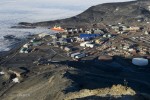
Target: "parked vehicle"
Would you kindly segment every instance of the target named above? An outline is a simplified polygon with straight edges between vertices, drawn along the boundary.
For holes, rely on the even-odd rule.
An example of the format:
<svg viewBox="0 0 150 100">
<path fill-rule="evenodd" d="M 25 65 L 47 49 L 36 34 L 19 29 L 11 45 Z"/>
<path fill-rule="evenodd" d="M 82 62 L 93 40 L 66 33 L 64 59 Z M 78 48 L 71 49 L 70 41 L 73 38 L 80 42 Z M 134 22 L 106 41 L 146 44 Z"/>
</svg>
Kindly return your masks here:
<svg viewBox="0 0 150 100">
<path fill-rule="evenodd" d="M 73 58 L 79 59 L 85 57 L 87 55 L 85 53 L 81 53 L 77 55 Z"/>
<path fill-rule="evenodd" d="M 71 54 L 71 57 L 74 58 L 76 57 L 74 56 L 81 54 L 78 52 L 76 53 Z"/>
</svg>

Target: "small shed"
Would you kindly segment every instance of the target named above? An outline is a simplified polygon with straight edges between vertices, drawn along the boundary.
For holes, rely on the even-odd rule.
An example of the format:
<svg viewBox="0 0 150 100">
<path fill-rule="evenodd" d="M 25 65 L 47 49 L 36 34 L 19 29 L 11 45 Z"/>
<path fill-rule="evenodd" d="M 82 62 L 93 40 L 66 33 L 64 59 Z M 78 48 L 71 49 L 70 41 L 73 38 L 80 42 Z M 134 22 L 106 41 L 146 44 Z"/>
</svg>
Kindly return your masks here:
<svg viewBox="0 0 150 100">
<path fill-rule="evenodd" d="M 57 39 L 57 36 L 55 35 L 51 35 L 52 39 Z"/>
<path fill-rule="evenodd" d="M 68 35 L 64 34 L 63 33 L 62 38 L 68 38 Z"/>
<path fill-rule="evenodd" d="M 27 43 L 22 46 L 25 48 L 29 48 L 30 44 L 28 43 Z"/>
<path fill-rule="evenodd" d="M 64 50 L 68 52 L 72 50 L 71 49 L 70 47 L 64 47 Z"/>
<path fill-rule="evenodd" d="M 18 52 L 21 53 L 27 53 L 31 52 L 31 49 L 29 48 L 20 48 L 22 49 Z"/>
<path fill-rule="evenodd" d="M 148 35 L 150 34 L 150 32 L 146 31 L 145 30 L 145 34 Z"/>
<path fill-rule="evenodd" d="M 20 83 L 19 77 L 18 79 L 17 77 L 11 80 L 15 83 Z"/>
<path fill-rule="evenodd" d="M 41 38 L 43 38 L 47 36 L 49 36 L 49 34 L 47 33 L 40 33 L 38 36 Z"/>
<path fill-rule="evenodd" d="M 17 67 L 12 67 L 14 68 L 10 68 L 9 71 L 9 72 L 14 74 L 18 77 L 20 77 L 24 76 L 27 72 L 28 71 Z"/>
<path fill-rule="evenodd" d="M 95 29 L 97 30 L 94 30 L 94 34 L 103 34 L 105 33 L 101 30 L 99 29 Z"/>
</svg>

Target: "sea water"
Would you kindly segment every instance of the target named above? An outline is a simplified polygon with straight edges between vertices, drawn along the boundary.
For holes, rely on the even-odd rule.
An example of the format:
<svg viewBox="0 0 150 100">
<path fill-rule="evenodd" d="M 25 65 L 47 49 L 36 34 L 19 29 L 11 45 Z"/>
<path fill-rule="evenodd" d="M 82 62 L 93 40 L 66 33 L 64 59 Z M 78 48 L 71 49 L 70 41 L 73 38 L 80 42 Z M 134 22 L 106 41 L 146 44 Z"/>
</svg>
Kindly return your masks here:
<svg viewBox="0 0 150 100">
<path fill-rule="evenodd" d="M 20 39 L 24 39 L 25 38 L 29 35 L 36 34 L 44 32 L 48 33 L 52 33 L 51 32 L 48 28 L 39 28 L 41 27 L 34 29 L 19 29 L 11 28 L 9 27 L 14 26 L 16 25 L 20 22 L 36 22 L 53 20 L 57 19 L 61 19 L 67 17 L 69 17 L 75 15 L 80 12 L 73 11 L 69 9 L 65 8 L 64 9 L 56 7 L 54 7 L 54 5 L 49 2 L 52 0 L 45 0 L 45 3 L 44 0 L 35 0 L 36 2 L 29 0 L 0 0 L 0 52 L 4 51 L 8 51 L 14 47 L 17 42 L 21 42 L 19 41 L 3 39 L 5 38 L 3 36 L 9 35 L 13 35 Z M 36 3 L 36 5 L 33 4 Z"/>
</svg>

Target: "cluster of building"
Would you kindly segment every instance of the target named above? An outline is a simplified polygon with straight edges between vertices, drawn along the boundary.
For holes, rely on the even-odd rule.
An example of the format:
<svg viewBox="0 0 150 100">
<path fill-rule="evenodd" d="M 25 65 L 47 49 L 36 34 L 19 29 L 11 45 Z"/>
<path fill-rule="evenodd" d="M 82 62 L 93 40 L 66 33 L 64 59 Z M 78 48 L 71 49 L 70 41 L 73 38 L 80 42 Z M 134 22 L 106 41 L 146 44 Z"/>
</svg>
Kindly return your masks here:
<svg viewBox="0 0 150 100">
<path fill-rule="evenodd" d="M 149 64 L 150 54 L 150 38 L 149 33 L 148 31 L 143 34 L 144 35 L 137 35 L 125 38 L 121 36 L 120 35 L 125 33 L 142 31 L 143 28 L 139 27 L 132 27 L 126 26 L 123 24 L 119 23 L 116 25 L 111 25 L 107 26 L 116 31 L 117 33 L 122 33 L 120 34 L 112 34 L 113 32 L 103 29 L 93 29 L 95 28 L 89 29 L 84 29 L 80 28 L 80 29 L 75 28 L 71 28 L 63 29 L 60 27 L 58 28 L 56 27 L 52 29 L 58 31 L 56 30 L 62 31 L 55 34 L 41 33 L 36 36 L 28 42 L 22 46 L 22 47 L 19 52 L 20 53 L 31 53 L 37 50 L 37 47 L 42 45 L 47 46 L 48 49 L 52 49 L 49 47 L 56 47 L 61 49 L 59 50 L 63 50 L 66 55 L 70 57 L 74 60 L 79 60 L 83 58 L 84 58 L 85 61 L 89 57 L 97 58 L 102 61 L 104 60 L 111 61 L 113 60 L 113 56 L 117 56 L 133 58 L 132 61 L 133 64 L 139 66 L 145 66 Z M 12 78 L 12 82 L 18 83 L 20 82 L 22 77 L 27 73 L 27 70 L 26 70 L 19 68 L 12 68 L 8 70 L 8 72 L 16 76 Z M 32 63 L 35 63 L 33 64 L 42 65 L 52 63 L 51 58 L 40 58 Z M 1 71 L 0 75 L 4 75 L 6 73 Z M 144 56 L 148 57 L 146 58 L 141 58 Z M 135 58 L 138 57 L 140 56 L 142 57 L 140 58 Z M 47 50 L 48 52 L 51 50 Z"/>
<path fill-rule="evenodd" d="M 104 30 L 98 29 L 90 29 L 86 30 L 80 29 L 68 29 L 68 30 L 64 32 L 51 35 L 52 41 L 47 44 L 50 45 L 57 47 L 61 47 L 60 48 L 70 54 L 68 55 L 74 59 L 79 59 L 85 57 L 86 57 L 90 54 L 93 54 L 91 53 L 87 53 L 86 49 L 89 48 L 93 49 L 99 46 L 100 45 L 101 45 L 107 41 L 111 38 L 113 38 L 116 36 L 110 33 L 102 31 Z"/>
<path fill-rule="evenodd" d="M 115 25 L 107 25 L 116 32 L 120 34 L 127 34 L 129 32 L 136 32 L 144 30 L 143 29 L 143 27 L 133 26 L 128 26 L 121 23 L 119 23 Z"/>
<path fill-rule="evenodd" d="M 55 27 L 54 30 L 60 30 L 62 31 L 55 34 L 51 34 L 43 33 L 38 34 L 38 37 L 31 40 L 21 48 L 20 53 L 28 53 L 34 51 L 32 47 L 41 45 L 43 43 L 42 40 L 43 40 L 46 42 L 47 46 L 59 47 L 60 49 L 65 51 L 67 55 L 74 59 L 78 59 L 85 58 L 89 56 L 99 56 L 94 54 L 99 53 L 99 55 L 100 55 L 117 56 L 128 57 L 132 57 L 140 55 L 148 55 L 150 54 L 150 50 L 148 47 L 142 46 L 137 43 L 134 43 L 133 39 L 139 41 L 137 37 L 132 37 L 131 41 L 120 36 L 117 35 L 119 34 L 112 34 L 110 30 L 109 33 L 107 29 L 93 29 L 95 28 L 89 29 L 84 29 L 84 31 L 81 27 L 80 29 L 75 28 L 71 28 L 63 29 L 60 27 L 59 28 Z M 107 26 L 110 27 L 118 33 L 121 32 L 135 32 L 140 31 L 143 29 L 140 27 L 132 27 L 126 26 L 123 24 L 119 23 L 116 25 L 111 25 Z M 142 40 L 144 39 L 141 39 L 146 37 L 141 37 L 140 36 L 138 37 Z M 147 40 L 146 38 L 147 42 L 149 42 L 148 38 Z"/>
<path fill-rule="evenodd" d="M 34 38 L 32 39 L 27 43 L 23 45 L 19 52 L 20 53 L 29 53 L 35 51 L 36 49 L 32 47 L 39 46 L 43 43 L 40 38 Z"/>
<path fill-rule="evenodd" d="M 113 56 L 119 56 L 128 57 L 132 57 L 140 55 L 144 55 L 146 56 L 150 54 L 150 49 L 148 47 L 137 44 L 127 40 L 120 40 L 122 41 L 117 41 L 105 43 L 103 46 L 99 47 L 98 46 L 98 50 L 107 52 L 108 55 Z"/>
</svg>

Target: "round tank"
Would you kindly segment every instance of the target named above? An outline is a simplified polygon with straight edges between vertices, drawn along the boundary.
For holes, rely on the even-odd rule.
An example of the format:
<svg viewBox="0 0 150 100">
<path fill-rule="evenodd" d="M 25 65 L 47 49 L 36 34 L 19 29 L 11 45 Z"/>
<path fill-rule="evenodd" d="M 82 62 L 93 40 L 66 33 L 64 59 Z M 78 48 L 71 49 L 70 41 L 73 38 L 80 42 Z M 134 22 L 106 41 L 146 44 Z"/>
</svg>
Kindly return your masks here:
<svg viewBox="0 0 150 100">
<path fill-rule="evenodd" d="M 133 58 L 132 61 L 133 64 L 139 66 L 144 66 L 148 65 L 148 59 L 140 58 Z"/>
</svg>

